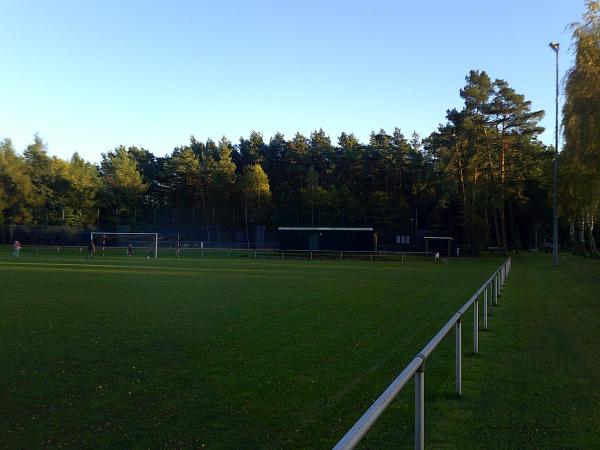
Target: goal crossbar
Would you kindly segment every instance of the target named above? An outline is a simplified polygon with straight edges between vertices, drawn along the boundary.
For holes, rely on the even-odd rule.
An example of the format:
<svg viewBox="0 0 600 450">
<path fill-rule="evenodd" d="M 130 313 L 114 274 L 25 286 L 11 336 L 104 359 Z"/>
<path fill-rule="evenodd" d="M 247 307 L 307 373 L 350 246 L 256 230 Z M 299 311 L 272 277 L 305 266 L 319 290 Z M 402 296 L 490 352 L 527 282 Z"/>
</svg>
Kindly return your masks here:
<svg viewBox="0 0 600 450">
<path fill-rule="evenodd" d="M 154 250 L 154 257 L 158 259 L 158 233 L 145 233 L 123 232 L 90 232 L 90 240 L 94 241 L 94 236 L 142 236 L 150 236 L 154 238 L 153 244 Z"/>
</svg>

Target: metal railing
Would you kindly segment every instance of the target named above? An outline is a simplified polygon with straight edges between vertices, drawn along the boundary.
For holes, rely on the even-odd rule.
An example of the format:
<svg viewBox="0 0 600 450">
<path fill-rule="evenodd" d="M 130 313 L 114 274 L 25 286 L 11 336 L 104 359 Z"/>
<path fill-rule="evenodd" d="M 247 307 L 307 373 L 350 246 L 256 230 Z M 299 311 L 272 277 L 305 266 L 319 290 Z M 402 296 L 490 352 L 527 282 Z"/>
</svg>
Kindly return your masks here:
<svg viewBox="0 0 600 450">
<path fill-rule="evenodd" d="M 238 256 L 254 258 L 285 259 L 320 260 L 335 260 L 344 261 L 348 260 L 377 261 L 395 261 L 404 262 L 406 258 L 419 257 L 426 257 L 425 252 L 386 251 L 310 250 L 284 250 L 276 248 L 252 248 L 248 249 L 244 247 L 199 247 L 185 246 L 177 247 L 173 245 L 173 241 L 159 241 L 157 249 L 152 242 L 152 247 L 159 256 L 175 257 L 179 258 L 188 255 L 203 256 L 216 256 L 229 259 Z M 22 250 L 33 251 L 38 254 L 40 250 L 50 251 L 61 253 L 65 250 L 78 249 L 82 255 L 88 245 L 42 245 L 30 244 L 22 246 Z M 105 247 L 107 252 L 127 249 L 127 245 L 116 245 L 112 244 Z M 133 241 L 133 248 L 137 250 L 150 248 L 150 245 L 140 244 Z M 0 244 L 0 250 L 12 250 L 12 245 L 7 245 Z M 96 242 L 96 253 L 103 251 L 101 243 Z M 444 257 L 441 261 L 446 261 L 449 259 Z"/>
<path fill-rule="evenodd" d="M 372 405 L 359 419 L 335 446 L 333 450 L 351 449 L 355 447 L 402 389 L 414 375 L 415 387 L 415 449 L 424 450 L 425 433 L 424 426 L 424 385 L 425 363 L 428 358 L 453 327 L 456 332 L 455 343 L 455 388 L 458 395 L 462 395 L 462 319 L 473 304 L 474 319 L 473 350 L 475 354 L 479 354 L 479 301 L 483 295 L 483 329 L 488 330 L 488 316 L 494 306 L 498 304 L 498 299 L 507 277 L 511 271 L 512 261 L 509 257 L 482 285 L 473 295 L 451 318 L 401 372 Z"/>
</svg>

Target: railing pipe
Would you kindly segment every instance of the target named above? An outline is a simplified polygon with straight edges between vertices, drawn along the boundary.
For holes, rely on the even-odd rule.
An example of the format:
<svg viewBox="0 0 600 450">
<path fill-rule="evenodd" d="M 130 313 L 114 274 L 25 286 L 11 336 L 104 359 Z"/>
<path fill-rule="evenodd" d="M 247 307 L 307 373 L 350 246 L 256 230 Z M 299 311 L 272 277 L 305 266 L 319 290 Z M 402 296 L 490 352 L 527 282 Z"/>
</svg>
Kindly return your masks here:
<svg viewBox="0 0 600 450">
<path fill-rule="evenodd" d="M 353 449 L 360 441 L 387 407 L 394 399 L 411 378 L 415 377 L 415 449 L 424 450 L 424 365 L 426 360 L 453 327 L 456 332 L 456 391 L 459 396 L 462 392 L 462 344 L 461 340 L 462 328 L 462 317 L 471 305 L 474 305 L 474 352 L 478 355 L 478 310 L 480 297 L 483 293 L 484 307 L 484 328 L 487 329 L 488 315 L 488 299 L 490 314 L 495 297 L 497 303 L 498 284 L 501 280 L 502 269 L 506 275 L 510 272 L 510 257 L 481 286 L 471 298 L 452 317 L 423 348 L 419 354 L 409 363 L 381 395 L 350 429 L 335 446 L 333 450 Z"/>
<path fill-rule="evenodd" d="M 423 359 L 418 356 L 413 359 L 380 396 L 343 437 L 334 448 L 334 450 L 349 449 L 354 448 L 383 412 L 417 371 L 423 363 Z"/>
<path fill-rule="evenodd" d="M 437 346 L 454 326 L 461 316 L 461 313 L 456 313 L 438 332 L 428 343 L 421 351 L 419 354 L 425 361 L 429 356 Z"/>
</svg>

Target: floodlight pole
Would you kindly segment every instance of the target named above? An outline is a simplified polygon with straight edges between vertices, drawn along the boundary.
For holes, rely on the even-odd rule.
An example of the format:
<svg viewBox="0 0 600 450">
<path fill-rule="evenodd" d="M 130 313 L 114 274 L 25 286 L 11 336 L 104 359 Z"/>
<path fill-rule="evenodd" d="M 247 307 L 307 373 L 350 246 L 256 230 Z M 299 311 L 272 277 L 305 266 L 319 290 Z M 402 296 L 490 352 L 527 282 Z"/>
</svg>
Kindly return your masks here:
<svg viewBox="0 0 600 450">
<path fill-rule="evenodd" d="M 549 45 L 555 53 L 556 57 L 556 84 L 555 107 L 555 150 L 553 172 L 553 266 L 558 267 L 558 230 L 557 207 L 557 189 L 558 167 L 558 142 L 559 126 L 558 122 L 559 92 L 559 51 L 560 47 L 559 43 L 551 42 Z"/>
</svg>

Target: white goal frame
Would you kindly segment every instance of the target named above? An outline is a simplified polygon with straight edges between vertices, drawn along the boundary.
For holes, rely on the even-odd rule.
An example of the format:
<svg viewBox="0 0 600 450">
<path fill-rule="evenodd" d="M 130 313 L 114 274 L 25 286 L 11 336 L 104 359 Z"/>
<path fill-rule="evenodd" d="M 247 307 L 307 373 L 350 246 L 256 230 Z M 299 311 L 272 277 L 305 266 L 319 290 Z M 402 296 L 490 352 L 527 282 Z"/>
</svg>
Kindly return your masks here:
<svg viewBox="0 0 600 450">
<path fill-rule="evenodd" d="M 90 240 L 94 241 L 94 236 L 154 236 L 154 258 L 158 258 L 158 233 L 143 233 L 121 232 L 96 232 L 90 232 Z"/>
</svg>

